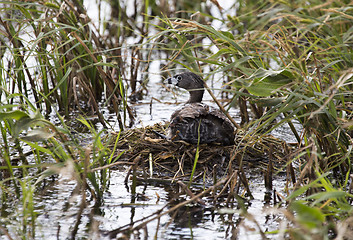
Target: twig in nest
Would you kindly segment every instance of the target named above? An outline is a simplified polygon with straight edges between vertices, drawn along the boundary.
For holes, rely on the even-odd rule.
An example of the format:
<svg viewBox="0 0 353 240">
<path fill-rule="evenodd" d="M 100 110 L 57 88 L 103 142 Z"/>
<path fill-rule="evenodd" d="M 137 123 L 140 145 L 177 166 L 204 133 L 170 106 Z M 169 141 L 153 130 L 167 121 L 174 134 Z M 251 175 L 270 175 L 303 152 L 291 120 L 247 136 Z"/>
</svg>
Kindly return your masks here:
<svg viewBox="0 0 353 240">
<path fill-rule="evenodd" d="M 176 172 L 173 178 L 173 181 L 177 176 L 180 171 L 183 176 L 185 175 L 183 169 L 184 164 L 185 152 L 184 152 L 180 160 L 179 159 L 178 157 L 177 159 L 179 168 Z"/>
</svg>

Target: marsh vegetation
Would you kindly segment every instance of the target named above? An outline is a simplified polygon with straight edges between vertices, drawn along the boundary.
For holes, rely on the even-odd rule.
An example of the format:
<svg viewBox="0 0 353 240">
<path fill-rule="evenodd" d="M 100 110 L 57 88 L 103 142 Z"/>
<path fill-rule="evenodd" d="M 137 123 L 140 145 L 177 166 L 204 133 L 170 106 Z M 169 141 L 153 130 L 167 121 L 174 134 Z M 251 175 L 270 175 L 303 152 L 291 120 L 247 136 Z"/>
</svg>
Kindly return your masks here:
<svg viewBox="0 0 353 240">
<path fill-rule="evenodd" d="M 240 239 L 250 235 L 259 239 L 282 237 L 286 239 L 341 239 L 352 235 L 352 156 L 353 4 L 348 1 L 262 1 L 240 0 L 222 5 L 221 1 L 167 1 L 67 0 L 29 1 L 1 1 L 0 34 L 0 149 L 1 239 L 10 239 L 71 238 L 117 237 L 128 238 L 203 238 L 206 234 L 215 238 Z M 173 96 L 177 93 L 162 81 L 169 76 L 187 70 L 200 74 L 208 85 L 209 101 L 228 112 L 238 131 L 235 145 L 226 147 L 167 142 L 154 133 L 163 132 L 167 126 L 161 121 L 170 118 L 164 115 L 178 102 Z M 145 112 L 153 112 L 156 125 L 147 126 L 139 120 L 141 105 Z M 284 128 L 294 141 L 284 141 L 270 134 Z M 94 4 L 94 19 L 86 9 Z M 260 222 L 255 213 L 262 211 L 263 217 Z M 262 204 L 250 212 L 251 205 Z"/>
</svg>

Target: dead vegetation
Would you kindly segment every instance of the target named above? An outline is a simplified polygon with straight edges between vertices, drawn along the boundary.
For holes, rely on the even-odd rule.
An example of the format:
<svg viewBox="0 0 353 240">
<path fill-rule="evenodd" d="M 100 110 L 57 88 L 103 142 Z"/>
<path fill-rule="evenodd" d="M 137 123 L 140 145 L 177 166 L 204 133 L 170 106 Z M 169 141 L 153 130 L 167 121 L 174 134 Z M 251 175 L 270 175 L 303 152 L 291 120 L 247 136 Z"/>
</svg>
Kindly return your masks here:
<svg viewBox="0 0 353 240">
<path fill-rule="evenodd" d="M 197 159 L 197 166 L 195 170 L 193 182 L 202 179 L 207 182 L 210 182 L 217 178 L 224 176 L 233 171 L 256 167 L 267 173 L 270 163 L 277 169 L 282 169 L 285 165 L 285 153 L 284 149 L 289 149 L 289 146 L 283 141 L 269 135 L 265 136 L 252 136 L 241 133 L 237 134 L 235 145 L 227 146 L 212 144 L 193 145 L 182 141 L 171 141 L 160 137 L 158 133 L 166 134 L 167 125 L 155 124 L 155 125 L 142 128 L 131 129 L 123 133 L 120 137 L 117 147 L 123 153 L 119 160 L 131 162 L 143 173 L 160 178 L 168 179 L 172 181 L 179 180 L 188 180 L 193 170 L 195 159 Z"/>
</svg>

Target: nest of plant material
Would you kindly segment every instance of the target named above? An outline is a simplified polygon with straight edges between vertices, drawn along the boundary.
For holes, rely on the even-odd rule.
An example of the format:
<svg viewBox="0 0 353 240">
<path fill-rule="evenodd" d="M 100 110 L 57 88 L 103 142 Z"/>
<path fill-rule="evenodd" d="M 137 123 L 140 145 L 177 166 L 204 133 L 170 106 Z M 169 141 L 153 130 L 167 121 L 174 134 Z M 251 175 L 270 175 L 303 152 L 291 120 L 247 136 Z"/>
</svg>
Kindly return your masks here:
<svg viewBox="0 0 353 240">
<path fill-rule="evenodd" d="M 155 124 L 155 125 L 142 128 L 131 129 L 121 134 L 116 147 L 121 154 L 119 161 L 128 162 L 135 166 L 145 174 L 155 176 L 186 180 L 193 171 L 194 175 L 194 180 L 198 178 L 205 180 L 205 178 L 211 179 L 217 176 L 224 175 L 228 171 L 236 169 L 245 168 L 258 167 L 264 170 L 268 169 L 270 163 L 271 167 L 280 167 L 284 166 L 284 157 L 289 149 L 285 142 L 269 135 L 265 136 L 261 136 L 247 135 L 243 133 L 238 133 L 235 141 L 235 145 L 225 146 L 214 144 L 202 144 L 198 146 L 182 141 L 173 141 L 161 138 L 160 134 L 166 135 L 167 125 Z"/>
</svg>

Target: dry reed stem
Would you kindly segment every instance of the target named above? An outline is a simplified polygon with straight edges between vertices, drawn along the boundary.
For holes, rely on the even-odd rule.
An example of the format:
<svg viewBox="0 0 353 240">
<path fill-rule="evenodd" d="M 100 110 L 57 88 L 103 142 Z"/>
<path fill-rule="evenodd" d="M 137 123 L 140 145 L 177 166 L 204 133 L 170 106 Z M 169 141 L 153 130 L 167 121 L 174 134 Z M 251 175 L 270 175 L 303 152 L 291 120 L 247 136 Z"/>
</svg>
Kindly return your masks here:
<svg viewBox="0 0 353 240">
<path fill-rule="evenodd" d="M 195 194 L 192 193 L 190 189 L 189 189 L 187 185 L 186 185 L 181 181 L 177 181 L 177 184 L 179 184 L 183 190 L 184 190 L 186 194 L 190 196 L 191 198 L 195 198 Z M 196 202 L 197 202 L 202 205 L 204 206 L 207 204 L 204 201 L 199 198 L 196 198 Z"/>
<path fill-rule="evenodd" d="M 216 197 L 214 197 L 214 201 L 220 197 L 225 191 L 226 189 L 233 179 L 233 178 L 237 176 L 237 171 L 234 171 L 232 175 L 229 177 L 227 181 L 224 185 L 224 186 L 221 191 L 220 191 Z"/>
<path fill-rule="evenodd" d="M 214 101 L 220 109 L 227 117 L 237 129 L 237 130 L 241 129 L 240 125 L 230 116 L 229 112 L 224 109 L 224 108 L 220 103 L 212 92 L 211 90 L 206 83 L 205 81 L 204 84 L 204 85 L 206 89 L 211 96 Z"/>
<path fill-rule="evenodd" d="M 95 168 L 89 170 L 88 172 L 93 172 L 106 169 L 109 168 L 116 167 L 114 166 L 121 165 L 133 165 L 136 163 L 132 162 L 122 161 L 118 161 L 110 164 Z"/>
</svg>

